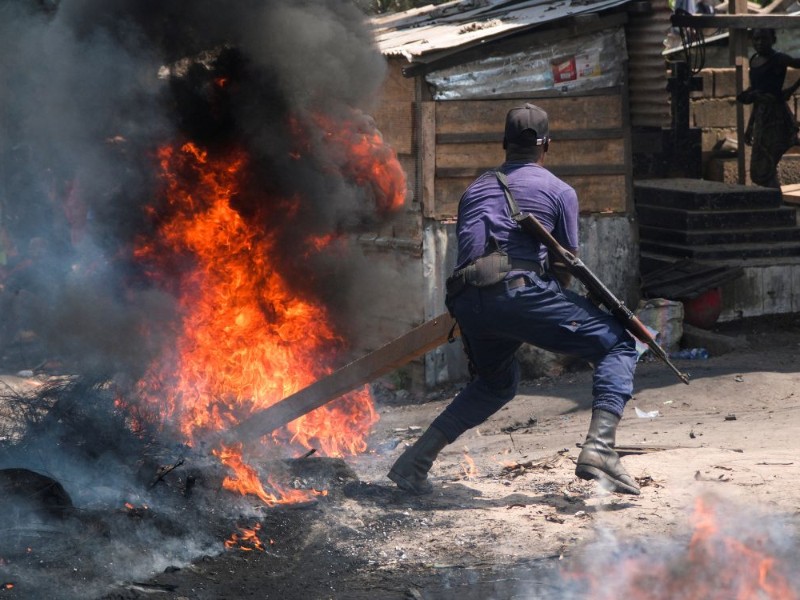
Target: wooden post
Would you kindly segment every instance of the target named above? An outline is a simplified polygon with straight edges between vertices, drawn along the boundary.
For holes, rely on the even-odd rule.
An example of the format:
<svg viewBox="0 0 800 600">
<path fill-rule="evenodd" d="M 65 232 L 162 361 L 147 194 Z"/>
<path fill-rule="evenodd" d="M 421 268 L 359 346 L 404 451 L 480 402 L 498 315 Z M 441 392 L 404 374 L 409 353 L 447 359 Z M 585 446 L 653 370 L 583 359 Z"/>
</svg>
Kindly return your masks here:
<svg viewBox="0 0 800 600">
<path fill-rule="evenodd" d="M 749 74 L 745 66 L 747 59 L 747 32 L 744 28 L 730 29 L 730 42 L 729 49 L 732 55 L 730 60 L 735 66 L 736 89 L 737 97 L 749 84 Z M 744 141 L 745 121 L 745 106 L 737 101 L 736 107 L 737 141 L 737 150 L 738 184 L 746 184 L 746 153 Z M 748 0 L 732 0 L 729 4 L 729 12 L 736 14 L 746 14 L 748 9 Z"/>
<path fill-rule="evenodd" d="M 419 121 L 418 125 L 419 145 L 418 149 L 419 157 L 419 171 L 417 175 L 420 179 L 421 200 L 424 216 L 429 217 L 435 215 L 435 181 L 436 159 L 436 103 L 432 101 L 419 101 L 418 105 L 419 111 Z"/>
</svg>

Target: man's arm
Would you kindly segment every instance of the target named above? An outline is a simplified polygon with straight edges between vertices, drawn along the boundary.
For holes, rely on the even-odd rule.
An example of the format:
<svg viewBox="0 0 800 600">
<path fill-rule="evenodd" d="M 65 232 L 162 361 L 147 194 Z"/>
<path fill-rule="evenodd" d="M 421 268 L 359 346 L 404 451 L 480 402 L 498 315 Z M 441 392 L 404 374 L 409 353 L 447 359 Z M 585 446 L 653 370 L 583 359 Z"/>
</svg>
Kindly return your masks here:
<svg viewBox="0 0 800 600">
<path fill-rule="evenodd" d="M 578 257 L 578 245 L 579 241 L 578 230 L 578 221 L 579 205 L 577 195 L 574 189 L 570 188 L 560 196 L 561 206 L 552 234 L 555 239 L 563 249 L 567 249 L 569 253 L 576 258 Z M 566 288 L 570 285 L 573 275 L 568 269 L 563 257 L 555 253 L 548 247 L 548 262 L 550 270 L 562 286 Z"/>
<path fill-rule="evenodd" d="M 785 57 L 783 61 L 787 67 L 796 68 L 800 68 L 800 58 L 794 58 L 787 54 L 781 53 L 781 57 Z"/>
</svg>

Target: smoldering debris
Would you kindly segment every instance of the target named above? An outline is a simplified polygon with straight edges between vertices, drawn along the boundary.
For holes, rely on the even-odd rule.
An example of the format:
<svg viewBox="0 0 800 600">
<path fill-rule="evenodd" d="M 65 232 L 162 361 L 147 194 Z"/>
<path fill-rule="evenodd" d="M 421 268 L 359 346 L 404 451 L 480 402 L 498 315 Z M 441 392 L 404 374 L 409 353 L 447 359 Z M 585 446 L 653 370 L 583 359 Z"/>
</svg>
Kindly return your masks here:
<svg viewBox="0 0 800 600">
<path fill-rule="evenodd" d="M 63 600 L 95 598 L 119 581 L 144 581 L 167 568 L 179 569 L 202 556 L 212 556 L 247 544 L 237 531 L 252 530 L 252 542 L 260 544 L 258 529 L 270 527 L 263 535 L 276 536 L 275 528 L 296 526 L 299 535 L 314 523 L 297 512 L 297 508 L 312 507 L 318 500 L 293 505 L 294 511 L 285 511 L 225 490 L 223 483 L 229 473 L 219 462 L 194 449 L 168 441 L 175 436 L 147 422 L 145 412 L 133 412 L 120 405 L 112 384 L 75 377 L 58 377 L 46 382 L 35 392 L 14 394 L 14 403 L 26 406 L 14 439 L 0 443 L 0 580 L 14 585 L 3 593 L 10 598 L 51 597 L 55 589 Z M 331 490 L 332 501 L 335 489 L 356 476 L 341 460 L 309 456 L 291 460 L 264 457 L 256 464 L 274 480 L 294 490 Z"/>
</svg>

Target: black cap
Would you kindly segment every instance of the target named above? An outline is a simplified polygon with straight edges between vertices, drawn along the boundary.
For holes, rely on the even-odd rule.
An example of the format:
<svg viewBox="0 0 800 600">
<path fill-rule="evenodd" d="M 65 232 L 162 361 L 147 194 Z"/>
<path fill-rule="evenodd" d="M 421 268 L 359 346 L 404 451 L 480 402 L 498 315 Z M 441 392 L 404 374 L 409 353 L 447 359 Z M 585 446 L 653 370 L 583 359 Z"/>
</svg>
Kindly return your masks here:
<svg viewBox="0 0 800 600">
<path fill-rule="evenodd" d="M 529 147 L 543 145 L 549 141 L 549 130 L 547 113 L 540 108 L 527 102 L 525 105 L 511 109 L 507 114 L 503 144 L 504 149 L 511 145 Z"/>
</svg>

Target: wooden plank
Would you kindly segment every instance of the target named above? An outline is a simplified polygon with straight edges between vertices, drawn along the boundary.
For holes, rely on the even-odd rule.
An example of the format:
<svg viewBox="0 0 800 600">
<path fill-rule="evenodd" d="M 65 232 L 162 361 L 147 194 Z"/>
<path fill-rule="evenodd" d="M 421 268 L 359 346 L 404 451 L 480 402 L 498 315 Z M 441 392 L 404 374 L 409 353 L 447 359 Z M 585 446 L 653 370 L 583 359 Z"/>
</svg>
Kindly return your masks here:
<svg viewBox="0 0 800 600">
<path fill-rule="evenodd" d="M 331 374 L 265 409 L 255 413 L 240 423 L 226 434 L 229 441 L 253 441 L 330 402 L 374 380 L 403 366 L 414 359 L 445 343 L 455 322 L 445 313 L 422 324 L 395 340 L 339 369 Z"/>
<path fill-rule="evenodd" d="M 503 133 L 502 129 L 492 132 L 476 132 L 441 134 L 436 136 L 437 145 L 443 145 L 467 143 L 488 143 L 502 145 Z M 624 129 L 616 128 L 609 129 L 589 129 L 554 132 L 551 130 L 551 137 L 560 142 L 566 140 L 589 140 L 620 139 L 624 137 Z"/>
<path fill-rule="evenodd" d="M 439 220 L 450 219 L 455 219 L 457 216 L 457 209 L 460 198 L 469 184 L 473 181 L 474 177 L 470 176 L 459 178 L 443 178 L 437 180 L 435 210 L 431 216 Z"/>
<path fill-rule="evenodd" d="M 782 198 L 783 202 L 790 204 L 796 205 L 800 205 L 800 184 L 790 184 L 781 186 Z"/>
<path fill-rule="evenodd" d="M 596 213 L 624 213 L 626 201 L 626 178 L 623 174 L 615 175 L 596 175 L 564 177 L 564 181 L 574 188 L 578 196 L 581 214 Z M 437 180 L 437 196 L 435 204 L 435 212 L 430 216 L 440 220 L 447 219 L 454 219 L 457 215 L 457 207 L 461 196 L 474 177 L 469 176 L 457 178 L 444 178 Z"/>
<path fill-rule="evenodd" d="M 616 94 L 603 96 L 573 96 L 535 100 L 535 104 L 547 112 L 551 132 L 578 130 L 622 128 L 622 120 L 621 95 Z M 437 134 L 485 132 L 493 133 L 502 128 L 507 111 L 520 104 L 520 100 L 472 100 L 468 101 L 457 101 L 437 102 Z"/>
<path fill-rule="evenodd" d="M 534 102 L 548 112 L 553 142 L 545 159 L 545 166 L 556 175 L 575 187 L 581 203 L 582 212 L 625 212 L 627 203 L 625 191 L 630 168 L 625 159 L 626 145 L 621 91 L 616 88 L 612 94 L 538 99 Z M 494 100 L 485 100 L 435 102 L 435 118 L 436 139 L 433 201 L 425 205 L 425 216 L 440 219 L 455 218 L 459 199 L 472 180 L 485 171 L 502 164 L 505 156 L 502 146 L 502 127 L 507 111 L 521 102 L 513 100 Z"/>
<path fill-rule="evenodd" d="M 763 14 L 724 14 L 706 15 L 684 14 L 672 14 L 671 19 L 671 24 L 676 27 L 686 27 L 698 29 L 711 28 L 739 29 L 760 28 L 784 29 L 795 28 L 800 28 L 800 16 L 796 16 L 783 14 L 779 15 Z"/>
<path fill-rule="evenodd" d="M 401 57 L 387 57 L 387 63 L 386 76 L 381 85 L 380 92 L 381 98 L 379 104 L 388 101 L 403 101 L 411 103 L 415 101 L 415 80 L 404 77 L 403 73 L 403 69 L 407 63 L 406 59 Z"/>
<path fill-rule="evenodd" d="M 596 140 L 591 144 L 584 141 L 554 141 L 545 157 L 545 166 L 558 174 L 569 172 L 569 168 L 589 168 L 593 165 L 600 165 L 597 172 L 605 172 L 605 166 L 621 167 L 625 165 L 625 147 L 623 138 Z M 506 154 L 499 143 L 454 144 L 437 146 L 436 165 L 437 177 L 443 169 L 454 168 L 471 168 L 478 173 L 503 163 Z"/>
<path fill-rule="evenodd" d="M 622 205 L 622 212 L 629 214 L 634 213 L 633 190 L 633 164 L 631 111 L 630 94 L 630 69 L 625 69 L 623 83 L 620 95 L 622 99 L 621 104 L 622 109 L 621 113 L 623 136 L 622 135 L 624 156 L 623 161 L 626 166 L 624 198 Z M 634 239 L 630 241 L 635 243 Z"/>
<path fill-rule="evenodd" d="M 388 101 L 380 104 L 372 114 L 377 127 L 381 133 L 384 141 L 399 154 L 411 154 L 413 150 L 413 103 L 404 101 Z"/>
<path fill-rule="evenodd" d="M 623 173 L 618 175 L 600 175 L 564 177 L 564 181 L 571 185 L 575 190 L 578 196 L 581 214 L 594 213 L 626 213 L 626 177 Z"/>
<path fill-rule="evenodd" d="M 435 195 L 436 189 L 435 174 L 436 152 L 436 107 L 434 102 L 420 102 L 418 106 L 420 118 L 419 125 L 419 157 L 420 163 L 419 174 L 421 186 L 421 200 L 424 217 L 430 217 L 435 211 Z"/>
<path fill-rule="evenodd" d="M 572 176 L 581 176 L 610 175 L 623 174 L 626 172 L 625 165 L 621 164 L 617 165 L 601 164 L 575 165 L 554 165 L 548 164 L 547 169 L 561 179 Z M 444 167 L 436 169 L 436 175 L 437 179 L 452 178 L 475 178 L 485 172 L 495 167 Z"/>
</svg>

